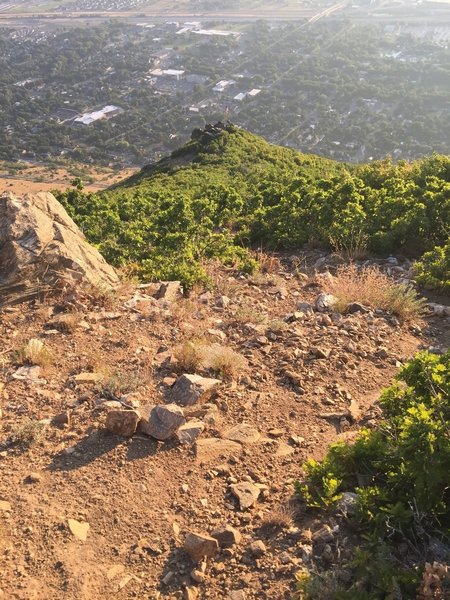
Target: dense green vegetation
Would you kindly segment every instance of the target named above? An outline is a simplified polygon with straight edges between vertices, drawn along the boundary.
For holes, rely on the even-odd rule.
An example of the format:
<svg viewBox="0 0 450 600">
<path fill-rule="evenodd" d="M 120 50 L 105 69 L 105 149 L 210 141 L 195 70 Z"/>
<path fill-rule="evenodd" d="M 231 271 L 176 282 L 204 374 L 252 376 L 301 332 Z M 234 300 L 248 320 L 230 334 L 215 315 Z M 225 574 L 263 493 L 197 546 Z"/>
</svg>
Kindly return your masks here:
<svg viewBox="0 0 450 600">
<path fill-rule="evenodd" d="M 414 598 L 422 571 L 414 569 L 426 560 L 436 559 L 432 547 L 438 538 L 448 545 L 450 538 L 450 500 L 448 482 L 450 463 L 450 353 L 440 356 L 423 352 L 400 371 L 397 382 L 385 391 L 380 400 L 384 419 L 377 429 L 363 430 L 355 444 L 341 443 L 332 446 L 324 460 L 319 463 L 312 460 L 306 463 L 307 477 L 305 484 L 297 483 L 297 490 L 311 507 L 329 507 L 337 503 L 344 492 L 354 492 L 358 494 L 355 518 L 359 531 L 364 533 L 365 547 L 359 549 L 351 566 L 353 572 L 352 583 L 345 585 L 336 572 L 334 588 L 326 599 L 381 600 L 388 598 Z M 312 591 L 321 585 L 305 576 L 301 584 L 305 598 L 320 598 Z M 408 541 L 406 556 L 398 551 L 399 544 Z"/>
<path fill-rule="evenodd" d="M 435 248 L 431 251 L 424 254 L 421 261 L 416 264 L 417 279 L 419 283 L 429 288 L 441 290 L 445 292 L 450 292 L 450 242 L 444 246 Z"/>
<path fill-rule="evenodd" d="M 173 153 L 171 157 L 144 169 L 138 174 L 103 194 L 85 194 L 75 189 L 58 196 L 92 243 L 97 245 L 107 260 L 118 266 L 124 266 L 143 279 L 181 278 L 187 286 L 204 277 L 202 263 L 214 257 L 249 271 L 255 265 L 246 249 L 250 247 L 277 248 L 299 248 L 308 242 L 339 250 L 357 248 L 384 255 L 401 251 L 417 255 L 447 242 L 450 219 L 450 158 L 436 155 L 411 164 L 405 162 L 394 164 L 388 160 L 358 167 L 346 165 L 269 144 L 259 137 L 230 125 L 217 136 L 192 141 Z"/>
</svg>

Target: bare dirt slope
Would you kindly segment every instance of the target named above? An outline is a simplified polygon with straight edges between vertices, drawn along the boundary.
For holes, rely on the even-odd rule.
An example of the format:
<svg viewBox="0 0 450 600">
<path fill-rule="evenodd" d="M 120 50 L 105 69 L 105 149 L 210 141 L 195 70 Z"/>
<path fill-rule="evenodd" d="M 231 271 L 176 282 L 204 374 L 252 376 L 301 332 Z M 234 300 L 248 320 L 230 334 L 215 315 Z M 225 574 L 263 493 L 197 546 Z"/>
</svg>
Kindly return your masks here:
<svg viewBox="0 0 450 600">
<path fill-rule="evenodd" d="M 312 311 L 300 302 L 315 303 L 321 288 L 285 263 L 267 275 L 247 278 L 221 271 L 215 272 L 216 288 L 212 293 L 193 292 L 189 298 L 154 298 L 157 287 L 123 289 L 114 297 L 76 293 L 51 301 L 7 308 L 0 314 L 1 407 L 0 436 L 0 533 L 2 540 L 0 559 L 0 597 L 7 599 L 86 600 L 146 598 L 279 599 L 292 597 L 295 573 L 313 549 L 308 528 L 313 526 L 293 496 L 292 480 L 301 476 L 304 459 L 322 456 L 331 440 L 351 438 L 362 424 L 374 425 L 379 414 L 375 402 L 381 388 L 389 384 L 401 364 L 421 347 L 440 346 L 448 332 L 448 321 L 434 316 L 424 323 L 403 325 L 389 315 L 359 312 L 346 316 Z M 229 347 L 245 358 L 245 365 L 236 360 L 210 402 L 190 408 L 206 426 L 196 445 L 181 445 L 175 438 L 163 443 L 139 433 L 128 439 L 104 430 L 106 414 L 120 397 L 130 406 L 169 402 L 175 380 L 186 370 L 175 350 L 188 339 L 196 346 Z M 182 548 L 188 530 L 208 534 L 226 523 L 237 529 L 243 538 L 192 573 L 195 564 Z M 39 372 L 18 371 L 27 361 L 15 353 L 36 337 L 49 349 Z M 242 510 L 230 486 L 245 482 L 259 494 L 252 507 Z M 201 376 L 216 376 L 212 372 L 197 365 Z M 232 432 L 228 431 L 240 423 L 251 427 Z M 219 438 L 219 450 L 212 448 L 210 438 Z M 241 439 L 229 448 L 229 438 Z"/>
</svg>

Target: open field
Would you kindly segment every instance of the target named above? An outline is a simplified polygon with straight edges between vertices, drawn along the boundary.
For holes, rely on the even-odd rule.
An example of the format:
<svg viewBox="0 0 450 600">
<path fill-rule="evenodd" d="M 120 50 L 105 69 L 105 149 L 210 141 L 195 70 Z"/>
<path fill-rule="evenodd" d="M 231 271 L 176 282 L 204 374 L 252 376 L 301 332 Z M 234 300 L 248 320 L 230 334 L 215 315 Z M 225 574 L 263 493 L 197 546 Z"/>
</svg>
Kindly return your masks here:
<svg viewBox="0 0 450 600">
<path fill-rule="evenodd" d="M 43 191 L 50 191 L 55 189 L 64 190 L 71 186 L 71 182 L 76 176 L 76 171 L 77 167 L 67 168 L 64 167 L 54 168 L 44 165 L 30 165 L 23 162 L 23 170 L 12 173 L 8 167 L 8 163 L 0 163 L 0 194 L 6 191 L 10 191 L 17 194 L 22 194 Z M 93 168 L 85 168 L 85 172 L 81 178 L 85 183 L 85 189 L 94 192 L 102 190 L 134 173 L 134 169 L 126 169 L 122 171 L 116 172 L 111 169 L 104 169 L 100 170 Z M 16 164 L 22 166 L 21 162 Z"/>
</svg>

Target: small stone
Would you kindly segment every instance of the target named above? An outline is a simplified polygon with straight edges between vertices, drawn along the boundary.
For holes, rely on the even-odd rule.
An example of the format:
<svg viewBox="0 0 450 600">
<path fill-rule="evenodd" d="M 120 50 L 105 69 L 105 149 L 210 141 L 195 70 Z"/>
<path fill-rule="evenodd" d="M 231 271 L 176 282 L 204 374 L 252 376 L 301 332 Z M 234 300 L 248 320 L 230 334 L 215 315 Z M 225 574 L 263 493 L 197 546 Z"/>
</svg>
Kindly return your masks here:
<svg viewBox="0 0 450 600">
<path fill-rule="evenodd" d="M 229 594 L 229 600 L 246 600 L 246 595 L 244 591 L 242 590 L 234 590 L 236 591 L 231 591 Z"/>
<path fill-rule="evenodd" d="M 240 482 L 242 483 L 232 484 L 230 487 L 232 494 L 238 499 L 241 510 L 245 510 L 253 506 L 258 499 L 261 491 L 259 487 L 249 482 Z"/>
<path fill-rule="evenodd" d="M 197 569 L 193 569 L 190 574 L 190 577 L 197 583 L 202 583 L 205 579 L 205 573 Z"/>
<path fill-rule="evenodd" d="M 51 423 L 56 426 L 70 425 L 70 415 L 69 411 L 65 411 L 63 412 L 58 414 L 53 417 Z"/>
<path fill-rule="evenodd" d="M 30 472 L 32 473 L 29 473 L 25 480 L 25 482 L 30 484 L 39 483 L 41 480 L 42 482 L 43 477 L 40 473 L 34 472 Z"/>
<path fill-rule="evenodd" d="M 333 529 L 328 525 L 323 525 L 319 530 L 315 531 L 312 535 L 312 541 L 315 543 L 327 543 L 332 541 L 334 538 L 335 529 L 337 531 L 338 528 Z"/>
<path fill-rule="evenodd" d="M 184 600 L 198 600 L 199 596 L 199 593 L 197 588 L 193 586 L 186 586 L 186 587 L 183 594 Z"/>
<path fill-rule="evenodd" d="M 219 547 L 218 541 L 216 539 L 205 534 L 201 534 L 193 532 L 189 532 L 184 543 L 184 549 L 196 563 L 206 557 L 207 558 L 213 557 L 218 553 Z"/>
<path fill-rule="evenodd" d="M 167 440 L 175 436 L 180 426 L 184 425 L 186 421 L 182 409 L 178 406 L 174 404 L 168 404 L 144 408 L 141 409 L 142 418 L 139 423 L 139 431 L 145 434 L 153 437 L 158 440 L 163 441 Z"/>
<path fill-rule="evenodd" d="M 114 434 L 126 437 L 131 437 L 135 432 L 141 417 L 137 411 L 131 410 L 113 410 L 107 413 L 105 428 Z"/>
<path fill-rule="evenodd" d="M 231 526 L 227 524 L 219 528 L 212 532 L 211 536 L 217 540 L 221 548 L 226 548 L 231 547 L 240 543 L 242 537 L 239 531 Z"/>
<path fill-rule="evenodd" d="M 316 358 L 321 359 L 326 359 L 330 356 L 331 350 L 326 348 L 312 347 L 311 352 Z"/>
<path fill-rule="evenodd" d="M 220 380 L 216 379 L 202 377 L 194 374 L 184 374 L 179 377 L 172 389 L 172 399 L 183 406 L 191 406 L 198 403 L 202 403 L 209 399 L 214 394 L 221 382 Z"/>
<path fill-rule="evenodd" d="M 10 503 L 6 501 L 0 500 L 0 511 L 7 512 L 11 512 L 11 505 Z"/>
<path fill-rule="evenodd" d="M 90 527 L 89 523 L 85 522 L 81 522 L 74 519 L 68 519 L 68 525 L 69 529 L 74 536 L 81 541 L 85 542 L 87 539 L 87 537 Z"/>
<path fill-rule="evenodd" d="M 250 550 L 251 554 L 255 557 L 259 557 L 265 554 L 267 550 L 265 544 L 260 540 L 258 540 L 250 544 Z"/>
<path fill-rule="evenodd" d="M 351 314 L 353 314 L 358 312 L 363 313 L 367 313 L 369 312 L 369 308 L 359 303 L 355 302 L 352 302 L 354 303 L 349 304 L 346 309 L 346 313 Z"/>
<path fill-rule="evenodd" d="M 331 309 L 338 301 L 336 297 L 331 294 L 321 293 L 317 298 L 315 302 L 315 306 L 318 311 L 321 312 Z"/>
</svg>

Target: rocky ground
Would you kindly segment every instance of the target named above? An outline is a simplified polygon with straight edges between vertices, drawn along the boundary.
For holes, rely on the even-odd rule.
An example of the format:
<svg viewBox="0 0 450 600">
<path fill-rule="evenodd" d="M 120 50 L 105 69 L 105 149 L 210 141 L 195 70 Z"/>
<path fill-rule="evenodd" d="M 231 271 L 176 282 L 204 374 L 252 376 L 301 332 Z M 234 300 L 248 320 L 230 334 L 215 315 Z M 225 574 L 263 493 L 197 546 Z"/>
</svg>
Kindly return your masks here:
<svg viewBox="0 0 450 600">
<path fill-rule="evenodd" d="M 214 291 L 194 290 L 188 298 L 181 295 L 178 285 L 125 286 L 116 294 L 77 290 L 55 299 L 3 308 L 0 314 L 0 533 L 1 539 L 0 598 L 24 600 L 130 598 L 202 598 L 240 600 L 293 598 L 296 572 L 326 551 L 331 562 L 338 550 L 333 541 L 337 525 L 325 526 L 306 512 L 294 494 L 293 481 L 301 476 L 304 459 L 321 457 L 334 439 L 351 439 L 362 425 L 375 426 L 380 414 L 376 404 L 380 390 L 391 382 L 399 367 L 421 347 L 442 351 L 449 344 L 450 316 L 440 307 L 429 309 L 423 321 L 404 323 L 388 314 L 355 306 L 344 316 L 327 306 L 326 287 L 311 276 L 310 266 L 326 271 L 328 258 L 316 256 L 274 259 L 267 274 L 246 277 L 222 270 L 213 271 Z M 395 277 L 402 277 L 407 271 L 393 259 L 381 266 Z"/>
</svg>

